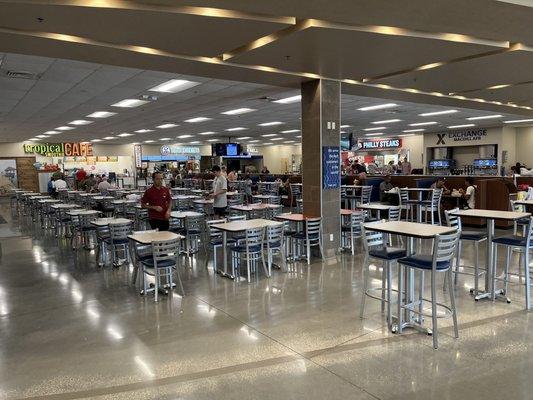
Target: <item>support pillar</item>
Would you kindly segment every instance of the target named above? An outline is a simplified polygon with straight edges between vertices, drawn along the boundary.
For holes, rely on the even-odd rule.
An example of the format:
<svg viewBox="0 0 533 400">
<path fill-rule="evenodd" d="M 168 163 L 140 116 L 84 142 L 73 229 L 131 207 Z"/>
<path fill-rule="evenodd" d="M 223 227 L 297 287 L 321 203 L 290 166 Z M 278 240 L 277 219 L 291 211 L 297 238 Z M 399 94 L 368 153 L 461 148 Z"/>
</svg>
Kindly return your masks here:
<svg viewBox="0 0 533 400">
<path fill-rule="evenodd" d="M 340 161 L 340 103 L 341 87 L 339 82 L 324 80 L 312 80 L 301 84 L 302 127 L 302 171 L 303 193 L 303 210 L 305 215 L 321 217 L 322 223 L 324 252 L 326 257 L 332 257 L 336 255 L 340 246 Z"/>
</svg>

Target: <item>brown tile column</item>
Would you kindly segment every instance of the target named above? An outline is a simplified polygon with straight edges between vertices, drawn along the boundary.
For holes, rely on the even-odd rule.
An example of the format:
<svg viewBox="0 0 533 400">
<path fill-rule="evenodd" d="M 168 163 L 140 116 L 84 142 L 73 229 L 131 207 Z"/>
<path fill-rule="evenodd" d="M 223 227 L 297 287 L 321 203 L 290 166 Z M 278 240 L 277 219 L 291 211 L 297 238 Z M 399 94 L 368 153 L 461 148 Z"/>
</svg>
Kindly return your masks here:
<svg viewBox="0 0 533 400">
<path fill-rule="evenodd" d="M 334 154 L 338 150 L 339 160 L 337 167 L 340 168 L 340 102 L 341 88 L 339 82 L 324 80 L 312 80 L 301 84 L 302 101 L 302 170 L 303 192 L 303 210 L 306 215 L 322 217 L 323 240 L 325 256 L 332 257 L 337 253 L 340 246 L 340 170 L 339 168 L 338 187 L 332 187 L 331 174 L 328 174 L 328 181 L 325 189 L 323 179 L 326 171 L 323 171 L 323 159 L 324 153 Z M 330 169 L 335 167 L 330 161 Z"/>
</svg>

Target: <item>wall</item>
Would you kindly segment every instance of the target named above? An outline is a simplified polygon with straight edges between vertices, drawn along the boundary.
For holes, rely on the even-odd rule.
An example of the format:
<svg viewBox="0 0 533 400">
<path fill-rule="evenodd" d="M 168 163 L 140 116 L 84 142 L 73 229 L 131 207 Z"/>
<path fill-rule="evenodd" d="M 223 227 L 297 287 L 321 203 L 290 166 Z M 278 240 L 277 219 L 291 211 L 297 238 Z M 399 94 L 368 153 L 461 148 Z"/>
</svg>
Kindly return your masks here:
<svg viewBox="0 0 533 400">
<path fill-rule="evenodd" d="M 282 145 L 262 146 L 258 146 L 259 155 L 263 155 L 263 165 L 267 166 L 270 172 L 278 174 L 281 173 L 285 173 L 285 160 L 288 164 L 288 168 L 290 168 L 293 154 L 300 155 L 302 154 L 301 149 L 301 144 L 295 145 Z M 317 162 L 321 162 L 319 159 Z"/>
<path fill-rule="evenodd" d="M 518 161 L 516 154 L 518 150 L 517 141 L 517 128 L 504 126 L 502 129 L 502 145 L 500 150 L 499 148 L 500 155 L 501 157 L 502 151 L 507 151 L 507 162 L 502 161 L 501 165 L 507 170 Z M 533 130 L 531 133 L 533 134 Z"/>
<path fill-rule="evenodd" d="M 516 147 L 515 162 L 519 162 L 529 167 L 529 168 L 533 168 L 533 126 L 528 126 L 530 127 L 516 128 Z"/>
</svg>

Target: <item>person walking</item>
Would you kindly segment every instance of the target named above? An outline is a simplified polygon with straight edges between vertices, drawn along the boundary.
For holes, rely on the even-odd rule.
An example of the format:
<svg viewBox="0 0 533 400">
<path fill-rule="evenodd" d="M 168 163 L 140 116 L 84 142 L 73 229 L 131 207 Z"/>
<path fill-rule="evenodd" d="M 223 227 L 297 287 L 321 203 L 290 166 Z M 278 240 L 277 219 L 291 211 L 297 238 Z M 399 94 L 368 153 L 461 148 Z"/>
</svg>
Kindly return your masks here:
<svg viewBox="0 0 533 400">
<path fill-rule="evenodd" d="M 172 200 L 170 191 L 167 187 L 163 186 L 163 176 L 161 172 L 154 172 L 152 175 L 153 185 L 145 191 L 141 199 L 141 204 L 142 208 L 148 209 L 148 218 L 151 229 L 157 229 L 160 231 L 168 231 L 170 216 L 172 205 Z"/>
<path fill-rule="evenodd" d="M 210 197 L 214 199 L 213 207 L 215 218 L 223 218 L 225 214 L 227 205 L 227 179 L 223 174 L 219 166 L 215 165 L 212 169 L 213 173 L 215 174 L 215 178 L 213 182 L 213 190 L 210 194 Z"/>
</svg>

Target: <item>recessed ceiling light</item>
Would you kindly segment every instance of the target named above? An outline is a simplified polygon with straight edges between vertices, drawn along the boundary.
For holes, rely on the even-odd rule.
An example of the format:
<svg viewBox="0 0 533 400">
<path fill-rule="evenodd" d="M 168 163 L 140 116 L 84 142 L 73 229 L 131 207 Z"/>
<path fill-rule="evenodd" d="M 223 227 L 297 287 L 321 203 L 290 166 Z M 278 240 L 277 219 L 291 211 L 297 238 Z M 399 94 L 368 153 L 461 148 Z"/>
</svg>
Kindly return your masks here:
<svg viewBox="0 0 533 400">
<path fill-rule="evenodd" d="M 133 132 L 140 133 L 146 133 L 153 132 L 153 130 L 149 129 L 139 129 L 141 130 L 137 130 Z"/>
<path fill-rule="evenodd" d="M 118 102 L 114 104 L 111 105 L 115 107 L 128 108 L 134 108 L 145 104 L 149 102 L 150 101 L 145 100 L 135 99 L 125 99 L 123 100 Z"/>
<path fill-rule="evenodd" d="M 431 121 L 433 122 L 426 122 L 414 123 L 408 125 L 410 126 L 422 126 L 435 125 L 439 123 L 437 122 Z"/>
<path fill-rule="evenodd" d="M 385 120 L 372 122 L 372 124 L 383 124 L 399 122 L 402 121 L 399 119 L 392 119 L 388 120 Z"/>
<path fill-rule="evenodd" d="M 132 142 L 131 145 L 138 145 L 141 143 L 139 142 Z"/>
<path fill-rule="evenodd" d="M 271 126 L 280 125 L 284 123 L 279 121 L 274 121 L 272 122 L 268 122 L 259 124 L 258 126 Z"/>
<path fill-rule="evenodd" d="M 409 132 L 421 132 L 425 130 L 426 129 L 410 129 L 409 130 L 405 130 L 401 131 L 406 133 Z"/>
<path fill-rule="evenodd" d="M 60 126 L 62 127 L 55 128 L 55 130 L 62 131 L 66 131 L 75 129 L 74 127 L 66 126 Z"/>
<path fill-rule="evenodd" d="M 92 123 L 95 121 L 83 120 L 75 120 L 68 123 L 71 125 L 87 125 Z"/>
<path fill-rule="evenodd" d="M 105 137 L 102 139 L 109 140 L 117 139 L 117 137 L 111 136 L 107 136 L 109 137 Z"/>
<path fill-rule="evenodd" d="M 468 120 L 477 120 L 492 119 L 504 117 L 501 115 L 489 115 L 487 116 L 483 116 L 473 117 L 465 118 Z"/>
<path fill-rule="evenodd" d="M 378 105 L 364 107 L 357 109 L 360 111 L 367 111 L 378 110 L 396 107 L 398 105 L 394 103 L 387 103 Z"/>
<path fill-rule="evenodd" d="M 293 143 L 296 141 L 285 141 L 282 143 Z"/>
<path fill-rule="evenodd" d="M 185 134 L 183 135 L 178 136 L 176 137 L 181 139 L 185 138 L 189 138 L 193 136 L 189 134 Z"/>
<path fill-rule="evenodd" d="M 373 128 L 367 128 L 363 130 L 365 131 L 371 131 L 378 130 L 387 129 L 387 127 L 377 127 Z"/>
<path fill-rule="evenodd" d="M 212 135 L 217 133 L 213 131 L 208 131 L 204 132 L 198 133 L 200 135 Z"/>
<path fill-rule="evenodd" d="M 254 143 L 259 142 L 259 140 L 250 140 L 249 143 Z"/>
<path fill-rule="evenodd" d="M 175 127 L 179 126 L 179 124 L 169 123 L 165 123 L 167 124 L 163 124 L 155 127 L 161 129 L 166 129 Z"/>
<path fill-rule="evenodd" d="M 152 143 L 156 141 L 153 140 L 147 140 L 142 143 Z"/>
<path fill-rule="evenodd" d="M 122 137 L 126 137 L 133 136 L 133 134 L 129 133 L 122 133 L 116 136 Z"/>
<path fill-rule="evenodd" d="M 102 111 L 99 111 L 95 112 L 86 116 L 86 117 L 93 118 L 107 118 L 117 114 L 118 113 L 112 112 Z"/>
<path fill-rule="evenodd" d="M 399 137 L 407 137 L 416 135 L 413 133 L 409 133 L 411 134 L 404 134 L 396 135 Z"/>
<path fill-rule="evenodd" d="M 476 125 L 474 124 L 464 124 L 462 125 L 457 125 L 449 126 L 446 128 L 452 129 L 457 128 L 472 127 Z"/>
<path fill-rule="evenodd" d="M 441 111 L 431 112 L 419 114 L 419 116 L 425 117 L 438 115 L 442 115 L 456 113 L 459 111 L 457 110 L 443 110 L 445 111 Z"/>
<path fill-rule="evenodd" d="M 149 89 L 149 91 L 152 91 L 164 93 L 175 93 L 191 88 L 200 84 L 199 82 L 189 81 L 187 80 L 173 79 L 168 81 Z"/>
<path fill-rule="evenodd" d="M 259 144 L 261 145 L 273 145 L 273 143 L 269 142 L 265 142 L 263 143 Z"/>
<path fill-rule="evenodd" d="M 279 132 L 283 134 L 290 133 L 300 132 L 301 131 L 297 129 L 294 129 L 290 130 L 286 130 Z"/>
<path fill-rule="evenodd" d="M 340 128 L 346 128 L 351 127 L 351 125 L 341 125 Z"/>
<path fill-rule="evenodd" d="M 240 131 L 248 129 L 244 127 L 236 127 L 234 128 L 229 128 L 225 130 L 227 131 L 231 131 L 229 132 L 236 131 Z"/>
<path fill-rule="evenodd" d="M 53 131 L 47 131 L 42 134 L 49 135 L 53 135 L 61 133 L 61 132 L 56 131 L 52 130 Z"/>
<path fill-rule="evenodd" d="M 301 101 L 301 95 L 295 95 L 297 96 L 293 96 L 277 100 L 274 101 L 274 103 L 283 104 L 288 104 L 297 102 Z"/>
<path fill-rule="evenodd" d="M 207 140 L 207 142 L 215 142 L 219 140 L 217 139 L 211 139 Z"/>
<path fill-rule="evenodd" d="M 49 136 L 45 135 L 38 135 L 35 137 L 40 138 L 46 138 Z"/>
<path fill-rule="evenodd" d="M 205 117 L 196 117 L 194 118 L 190 118 L 192 119 L 185 120 L 185 122 L 190 123 L 195 123 L 207 121 L 212 119 L 211 118 Z"/>
<path fill-rule="evenodd" d="M 251 112 L 256 111 L 256 109 L 246 108 L 240 108 L 236 109 L 223 112 L 220 114 L 229 115 L 237 115 Z"/>
<path fill-rule="evenodd" d="M 385 134 L 381 132 L 379 133 L 368 133 L 364 135 L 366 136 L 377 136 Z"/>
<path fill-rule="evenodd" d="M 238 137 L 237 140 L 244 140 L 249 139 L 252 137 Z"/>
<path fill-rule="evenodd" d="M 294 137 L 298 138 L 301 138 L 303 136 L 299 135 Z"/>
<path fill-rule="evenodd" d="M 103 140 L 101 139 L 92 139 L 91 142 L 100 142 Z"/>
<path fill-rule="evenodd" d="M 533 122 L 533 119 L 523 119 L 519 120 L 512 120 L 504 121 L 504 123 L 518 123 L 529 122 Z"/>
<path fill-rule="evenodd" d="M 27 140 L 31 141 L 39 141 L 42 139 L 36 138 L 31 138 Z"/>
<path fill-rule="evenodd" d="M 264 137 L 270 137 L 278 135 L 274 133 L 270 134 L 266 134 L 260 136 Z"/>
<path fill-rule="evenodd" d="M 199 141 L 193 141 L 188 143 L 192 144 L 198 144 L 201 142 Z"/>
<path fill-rule="evenodd" d="M 163 141 L 167 141 L 172 140 L 172 138 L 164 137 L 166 138 L 161 138 L 158 140 Z"/>
<path fill-rule="evenodd" d="M 283 140 L 285 138 L 277 137 L 279 138 L 273 138 L 269 140 L 275 141 L 279 140 Z"/>
</svg>

